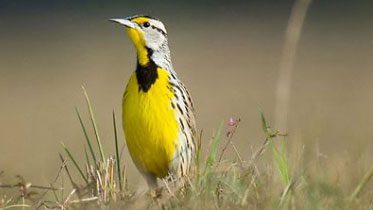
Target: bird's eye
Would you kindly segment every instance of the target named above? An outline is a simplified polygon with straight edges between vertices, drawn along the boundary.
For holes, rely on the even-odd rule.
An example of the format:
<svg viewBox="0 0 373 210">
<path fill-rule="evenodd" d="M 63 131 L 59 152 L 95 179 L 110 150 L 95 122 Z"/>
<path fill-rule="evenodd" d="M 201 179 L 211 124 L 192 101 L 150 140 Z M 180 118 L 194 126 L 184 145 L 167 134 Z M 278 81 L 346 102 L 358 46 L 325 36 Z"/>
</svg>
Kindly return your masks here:
<svg viewBox="0 0 373 210">
<path fill-rule="evenodd" d="M 145 22 L 144 24 L 143 22 L 143 26 L 146 28 L 150 26 L 150 23 L 149 22 Z"/>
</svg>

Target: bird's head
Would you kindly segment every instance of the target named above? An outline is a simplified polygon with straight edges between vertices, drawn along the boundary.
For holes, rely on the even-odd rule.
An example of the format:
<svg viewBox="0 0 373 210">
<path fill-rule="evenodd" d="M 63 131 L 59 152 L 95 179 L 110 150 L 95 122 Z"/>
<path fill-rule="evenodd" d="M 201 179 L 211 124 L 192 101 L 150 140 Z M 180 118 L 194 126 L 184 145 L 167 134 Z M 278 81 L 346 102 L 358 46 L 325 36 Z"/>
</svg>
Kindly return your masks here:
<svg viewBox="0 0 373 210">
<path fill-rule="evenodd" d="M 121 19 L 122 18 L 110 19 L 110 20 L 125 26 L 128 34 L 130 38 L 134 44 L 138 52 L 138 55 L 141 56 L 141 52 L 146 50 L 148 56 L 150 50 L 152 52 L 159 50 L 162 46 L 167 45 L 167 33 L 164 24 L 160 21 L 154 18 L 148 16 L 138 15 L 134 16 Z M 141 57 L 138 58 L 141 59 Z"/>
</svg>

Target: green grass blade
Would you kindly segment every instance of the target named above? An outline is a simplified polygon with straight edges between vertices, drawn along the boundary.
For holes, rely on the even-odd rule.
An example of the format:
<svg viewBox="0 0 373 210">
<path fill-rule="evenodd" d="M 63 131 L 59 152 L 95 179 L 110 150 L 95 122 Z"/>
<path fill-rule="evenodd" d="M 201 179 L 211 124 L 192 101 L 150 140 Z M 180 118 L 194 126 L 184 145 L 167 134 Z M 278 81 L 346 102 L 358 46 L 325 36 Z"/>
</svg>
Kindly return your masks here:
<svg viewBox="0 0 373 210">
<path fill-rule="evenodd" d="M 77 115 L 82 129 L 87 143 L 89 149 L 95 165 L 96 165 L 96 169 L 97 167 L 97 160 L 94 152 L 93 149 L 90 138 L 89 137 L 87 133 L 87 131 L 85 127 L 80 114 L 78 109 L 76 108 L 75 107 L 76 113 Z"/>
<path fill-rule="evenodd" d="M 60 201 L 60 199 L 58 197 L 56 192 L 54 191 L 56 190 L 51 190 L 53 194 L 55 200 L 58 204 Z M 53 188 L 55 188 L 53 184 L 51 183 L 50 182 L 50 187 Z"/>
<path fill-rule="evenodd" d="M 287 156 L 286 145 L 286 143 L 285 139 L 282 139 L 282 141 L 280 141 L 281 147 L 280 158 L 281 156 L 281 172 L 282 170 L 284 184 L 289 185 L 290 185 L 290 182 L 289 167 Z"/>
<path fill-rule="evenodd" d="M 350 201 L 352 201 L 357 198 L 358 198 L 360 194 L 364 188 L 368 183 L 369 181 L 373 176 L 373 166 L 364 176 L 361 181 L 360 181 L 358 185 L 353 192 L 350 197 Z"/>
<path fill-rule="evenodd" d="M 218 154 L 219 147 L 221 140 L 221 133 L 223 125 L 223 122 L 222 122 L 219 127 L 213 138 L 212 143 L 210 148 L 210 152 L 209 152 L 207 160 L 206 159 L 205 173 L 206 175 L 209 171 L 209 170 L 212 166 L 216 160 L 216 158 Z"/>
<path fill-rule="evenodd" d="M 105 158 L 103 148 L 100 139 L 98 131 L 96 122 L 94 116 L 92 107 L 88 95 L 84 86 L 82 86 L 83 92 L 85 96 L 86 101 L 89 111 L 91 120 L 94 130 L 94 131 L 96 138 L 100 153 L 102 163 L 103 162 L 105 161 Z"/>
<path fill-rule="evenodd" d="M 86 160 L 87 166 L 90 167 L 91 166 L 88 154 L 85 146 L 84 149 Z"/>
<path fill-rule="evenodd" d="M 276 167 L 278 170 L 280 178 L 282 182 L 285 186 L 289 185 L 290 181 L 289 170 L 289 168 L 286 155 L 285 143 L 283 140 L 281 143 L 281 147 L 282 147 L 281 151 L 278 150 L 271 139 L 270 141 L 270 145 L 275 163 Z"/>
<path fill-rule="evenodd" d="M 66 162 L 67 162 L 63 156 L 62 156 L 60 152 L 59 155 L 61 161 L 62 165 L 62 166 L 65 171 L 65 173 L 66 173 L 71 184 L 71 187 L 72 185 L 74 189 L 76 185 L 72 178 L 67 165 Z M 61 176 L 61 182 L 62 186 L 61 195 L 61 199 L 64 199 L 65 185 L 65 181 L 64 176 Z"/>
<path fill-rule="evenodd" d="M 200 176 L 201 162 L 201 158 L 202 142 L 202 136 L 203 132 L 201 129 L 201 131 L 198 138 L 197 137 L 196 153 L 196 174 L 198 178 L 196 179 L 198 180 Z"/>
<path fill-rule="evenodd" d="M 267 123 L 263 112 L 261 111 L 260 110 L 260 114 L 262 126 L 262 130 L 267 134 L 268 133 L 268 129 L 269 127 Z"/>
<path fill-rule="evenodd" d="M 122 180 L 121 175 L 120 162 L 119 149 L 118 142 L 117 129 L 116 124 L 115 113 L 113 110 L 113 119 L 114 133 L 115 141 L 116 157 L 117 169 L 118 179 L 120 190 L 124 189 L 122 187 Z"/>
<path fill-rule="evenodd" d="M 70 152 L 67 148 L 63 143 L 61 143 L 65 151 L 69 157 L 72 161 L 75 166 L 82 177 L 88 186 L 89 183 L 87 178 L 85 177 L 83 172 L 78 164 Z"/>
<path fill-rule="evenodd" d="M 262 123 L 262 128 L 265 133 L 266 133 L 267 137 L 265 137 L 269 140 L 269 144 L 272 152 L 276 167 L 279 173 L 280 178 L 282 182 L 285 186 L 288 186 L 290 182 L 289 169 L 287 158 L 285 141 L 281 141 L 281 147 L 280 151 L 278 150 L 273 142 L 273 138 L 277 136 L 274 132 L 270 130 L 270 127 L 266 120 L 263 112 L 260 112 L 261 119 Z"/>
</svg>

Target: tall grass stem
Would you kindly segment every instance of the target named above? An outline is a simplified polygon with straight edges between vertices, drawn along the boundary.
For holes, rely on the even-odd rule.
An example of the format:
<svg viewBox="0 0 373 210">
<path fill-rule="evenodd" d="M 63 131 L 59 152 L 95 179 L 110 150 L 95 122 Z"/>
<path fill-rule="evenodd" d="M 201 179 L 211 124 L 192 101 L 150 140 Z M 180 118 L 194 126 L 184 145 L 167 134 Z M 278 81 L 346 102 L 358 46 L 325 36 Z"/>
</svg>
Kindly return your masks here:
<svg viewBox="0 0 373 210">
<path fill-rule="evenodd" d="M 276 94 L 275 121 L 275 126 L 283 132 L 286 132 L 287 128 L 288 115 L 291 90 L 291 83 L 292 77 L 296 56 L 296 51 L 299 41 L 307 11 L 311 0 L 296 0 L 293 6 L 286 31 L 285 38 L 285 42 L 283 48 L 282 55 L 277 83 Z"/>
<path fill-rule="evenodd" d="M 91 120 L 94 130 L 94 131 L 96 138 L 100 153 L 101 159 L 101 160 L 104 164 L 105 160 L 105 158 L 103 148 L 100 139 L 96 122 L 94 116 L 93 111 L 89 97 L 86 90 L 84 86 L 82 86 L 82 89 L 85 96 L 86 101 L 89 111 Z"/>
</svg>

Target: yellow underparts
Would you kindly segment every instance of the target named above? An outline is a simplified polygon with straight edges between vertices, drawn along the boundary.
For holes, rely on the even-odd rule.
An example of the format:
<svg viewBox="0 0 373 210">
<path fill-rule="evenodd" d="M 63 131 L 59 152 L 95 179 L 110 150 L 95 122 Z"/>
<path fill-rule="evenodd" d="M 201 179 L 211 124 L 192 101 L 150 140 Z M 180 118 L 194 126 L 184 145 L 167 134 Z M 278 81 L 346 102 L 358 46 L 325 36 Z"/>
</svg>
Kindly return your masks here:
<svg viewBox="0 0 373 210">
<path fill-rule="evenodd" d="M 132 158 L 139 169 L 140 170 L 158 177 L 165 177 L 168 173 L 169 167 L 174 157 L 176 149 L 180 144 L 178 141 L 178 125 L 175 113 L 171 106 L 171 100 L 174 96 L 173 92 L 166 87 L 169 85 L 168 72 L 158 67 L 158 78 L 147 92 L 140 91 L 135 72 L 132 75 L 127 86 L 123 99 L 123 126 L 128 148 Z"/>
</svg>

